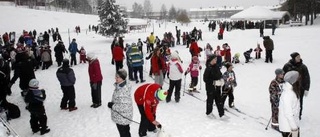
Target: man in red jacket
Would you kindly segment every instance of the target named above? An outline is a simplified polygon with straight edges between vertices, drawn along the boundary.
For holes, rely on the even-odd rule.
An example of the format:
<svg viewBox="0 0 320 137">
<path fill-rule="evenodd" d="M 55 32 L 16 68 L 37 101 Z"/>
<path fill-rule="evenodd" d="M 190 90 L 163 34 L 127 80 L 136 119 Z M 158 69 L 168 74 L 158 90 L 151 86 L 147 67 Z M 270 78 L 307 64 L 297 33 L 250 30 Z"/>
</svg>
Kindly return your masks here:
<svg viewBox="0 0 320 137">
<path fill-rule="evenodd" d="M 162 90 L 160 85 L 155 83 L 149 83 L 141 86 L 137 88 L 134 94 L 135 101 L 137 104 L 139 111 L 141 115 L 141 119 L 139 129 L 139 136 L 142 137 L 147 135 L 147 130 L 150 131 L 156 132 L 156 126 L 160 128 L 161 128 L 161 124 L 157 121 L 156 120 L 156 112 L 157 106 L 159 102 L 165 100 L 167 95 L 167 91 L 163 90 Z"/>
<path fill-rule="evenodd" d="M 101 106 L 101 88 L 103 76 L 102 75 L 99 61 L 96 56 L 92 53 L 90 53 L 87 55 L 87 59 L 89 63 L 88 72 L 89 72 L 90 82 L 91 92 L 93 105 L 92 103 L 91 107 L 96 108 L 100 106 Z"/>
</svg>

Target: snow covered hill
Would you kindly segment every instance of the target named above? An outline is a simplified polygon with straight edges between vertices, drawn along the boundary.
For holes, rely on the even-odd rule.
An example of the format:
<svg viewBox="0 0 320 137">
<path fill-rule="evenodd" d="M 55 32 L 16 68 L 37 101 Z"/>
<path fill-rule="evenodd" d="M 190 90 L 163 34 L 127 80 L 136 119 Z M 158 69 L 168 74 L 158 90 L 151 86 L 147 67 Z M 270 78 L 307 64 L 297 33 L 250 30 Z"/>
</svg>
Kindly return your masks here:
<svg viewBox="0 0 320 137">
<path fill-rule="evenodd" d="M 320 65 L 317 57 L 319 50 L 320 22 L 318 18 L 313 26 L 290 27 L 282 26 L 276 29 L 276 35 L 271 36 L 271 30 L 265 30 L 265 35 L 270 35 L 276 45 L 273 53 L 274 63 L 264 63 L 264 52 L 261 59 L 248 64 L 244 63 L 235 64 L 234 69 L 238 81 L 238 85 L 235 90 L 235 105 L 243 114 L 231 109 L 225 114 L 231 117 L 227 122 L 219 119 L 209 119 L 205 114 L 205 105 L 206 93 L 203 80 L 197 84 L 201 92 L 197 95 L 201 100 L 195 98 L 181 92 L 181 101 L 177 103 L 173 102 L 168 103 L 160 102 L 157 112 L 157 118 L 167 133 L 174 137 L 250 137 L 257 136 L 261 137 L 282 136 L 277 132 L 271 129 L 265 130 L 266 125 L 271 116 L 268 87 L 271 80 L 275 77 L 274 70 L 283 66 L 290 58 L 290 54 L 296 51 L 300 53 L 304 62 L 308 67 L 311 78 L 311 84 L 309 96 L 305 98 L 304 111 L 301 122 L 301 136 L 310 137 L 320 137 L 319 127 L 320 119 L 319 120 L 320 111 L 318 106 L 320 93 L 316 90 L 320 88 L 317 83 L 320 79 L 319 75 Z M 102 86 L 102 106 L 96 109 L 91 108 L 91 98 L 87 64 L 79 64 L 73 67 L 77 80 L 75 85 L 76 91 L 76 101 L 78 110 L 71 112 L 60 110 L 60 101 L 62 97 L 61 89 L 55 74 L 57 67 L 56 62 L 47 70 L 39 70 L 35 72 L 37 78 L 40 82 L 40 87 L 46 89 L 47 97 L 45 104 L 48 120 L 48 125 L 51 129 L 51 132 L 43 136 L 52 137 L 97 137 L 101 136 L 112 137 L 119 136 L 115 124 L 111 121 L 110 112 L 106 105 L 111 99 L 114 86 L 115 66 L 111 65 L 111 56 L 110 47 L 112 38 L 106 38 L 91 32 L 85 32 L 89 24 L 94 25 L 98 24 L 98 16 L 48 11 L 33 10 L 8 6 L 0 6 L 0 34 L 15 30 L 18 36 L 22 34 L 22 30 L 29 31 L 35 29 L 40 33 L 50 28 L 58 27 L 66 45 L 69 37 L 67 32 L 69 28 L 71 38 L 76 38 L 79 46 L 83 46 L 88 52 L 95 53 L 99 58 L 104 78 Z M 193 22 L 187 25 L 183 25 L 176 23 L 163 23 L 153 22 L 146 32 L 135 32 L 125 35 L 125 43 L 137 42 L 138 38 L 144 40 L 150 33 L 154 29 L 156 35 L 162 38 L 164 32 L 172 32 L 175 37 L 175 25 L 183 32 L 190 31 L 195 27 L 200 28 L 203 32 L 203 41 L 197 42 L 202 48 L 208 43 L 215 47 L 224 43 L 230 43 L 232 55 L 238 52 L 241 54 L 250 48 L 255 48 L 257 43 L 262 43 L 262 38 L 259 37 L 259 30 L 234 30 L 230 32 L 225 32 L 224 40 L 217 41 L 217 32 L 208 32 L 207 23 Z M 10 121 L 10 125 L 16 130 L 21 137 L 40 136 L 39 134 L 32 134 L 29 122 L 30 114 L 25 108 L 25 104 L 20 95 L 18 80 L 12 87 L 13 94 L 8 97 L 9 101 L 18 105 L 21 110 L 21 117 Z M 183 62 L 184 71 L 190 62 L 190 54 L 186 46 L 174 46 L 171 51 L 178 50 Z M 131 137 L 138 137 L 138 124 L 131 123 Z M 134 121 L 140 122 L 140 115 L 136 106 L 134 104 Z M 183 77 L 182 88 L 190 82 L 189 76 Z M 77 35 L 73 30 L 78 25 L 82 28 L 82 32 Z M 140 84 L 130 83 L 132 87 L 132 94 Z M 145 73 L 150 67 L 150 62 L 145 60 Z M 147 73 L 143 74 L 147 82 L 153 82 Z M 204 68 L 205 58 L 202 53 L 201 62 Z M 149 137 L 155 137 L 156 134 L 148 132 Z M 212 112 L 218 116 L 216 108 Z M 165 84 L 163 88 L 167 89 L 169 85 Z M 240 56 L 242 63 L 245 57 Z M 224 72 L 225 68 L 220 71 Z"/>
</svg>

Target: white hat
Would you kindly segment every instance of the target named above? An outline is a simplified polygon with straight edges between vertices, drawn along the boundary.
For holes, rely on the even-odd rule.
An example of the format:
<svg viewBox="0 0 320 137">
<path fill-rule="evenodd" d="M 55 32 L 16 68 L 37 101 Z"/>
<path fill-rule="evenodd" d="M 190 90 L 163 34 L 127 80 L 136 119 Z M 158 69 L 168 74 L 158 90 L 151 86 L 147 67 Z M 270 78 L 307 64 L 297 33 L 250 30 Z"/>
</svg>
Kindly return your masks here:
<svg viewBox="0 0 320 137">
<path fill-rule="evenodd" d="M 284 77 L 284 81 L 288 82 L 292 85 L 293 84 L 297 81 L 299 77 L 299 73 L 296 71 L 290 71 L 286 73 Z"/>
<path fill-rule="evenodd" d="M 178 53 L 175 51 L 171 53 L 171 59 L 178 59 L 179 57 Z"/>
<path fill-rule="evenodd" d="M 39 85 L 39 81 L 36 79 L 31 79 L 29 82 L 29 87 L 34 88 L 38 88 Z"/>
<path fill-rule="evenodd" d="M 94 53 L 89 53 L 88 52 L 87 57 L 89 60 L 93 60 L 97 58 L 96 57 Z"/>
</svg>

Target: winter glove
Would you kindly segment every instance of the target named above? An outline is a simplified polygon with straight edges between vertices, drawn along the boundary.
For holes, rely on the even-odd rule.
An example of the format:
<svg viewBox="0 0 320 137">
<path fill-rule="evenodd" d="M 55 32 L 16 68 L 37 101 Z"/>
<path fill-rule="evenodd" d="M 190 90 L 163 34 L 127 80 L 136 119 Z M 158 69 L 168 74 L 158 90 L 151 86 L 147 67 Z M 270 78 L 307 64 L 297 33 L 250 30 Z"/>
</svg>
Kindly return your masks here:
<svg viewBox="0 0 320 137">
<path fill-rule="evenodd" d="M 115 104 L 112 102 L 108 102 L 108 108 L 113 108 L 111 107 Z"/>
<path fill-rule="evenodd" d="M 161 130 L 162 126 L 160 123 L 158 126 L 157 124 L 157 128 L 160 128 Z"/>
<path fill-rule="evenodd" d="M 114 60 L 112 58 L 111 63 L 113 66 L 114 64 Z"/>
<path fill-rule="evenodd" d="M 299 135 L 299 130 L 297 129 L 292 131 L 291 132 L 291 137 L 298 137 Z"/>
<path fill-rule="evenodd" d="M 97 90 L 97 83 L 92 83 L 92 85 L 91 85 L 93 90 Z"/>
<path fill-rule="evenodd" d="M 308 95 L 309 91 L 307 90 L 305 90 L 304 95 L 306 98 Z"/>
</svg>

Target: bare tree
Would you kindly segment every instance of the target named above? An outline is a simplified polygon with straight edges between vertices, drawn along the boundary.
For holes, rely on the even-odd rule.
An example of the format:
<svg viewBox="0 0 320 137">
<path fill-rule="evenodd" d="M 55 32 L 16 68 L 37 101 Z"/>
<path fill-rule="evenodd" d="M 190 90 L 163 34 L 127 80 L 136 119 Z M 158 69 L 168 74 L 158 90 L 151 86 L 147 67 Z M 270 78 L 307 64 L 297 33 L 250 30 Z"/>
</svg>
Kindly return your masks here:
<svg viewBox="0 0 320 137">
<path fill-rule="evenodd" d="M 143 7 L 145 14 L 146 17 L 149 18 L 150 18 L 150 17 L 152 13 L 152 6 L 150 0 L 145 0 L 144 3 L 144 7 Z"/>
<path fill-rule="evenodd" d="M 168 19 L 171 20 L 176 19 L 177 13 L 176 8 L 172 5 L 170 9 L 169 8 L 169 12 Z"/>
<path fill-rule="evenodd" d="M 165 19 L 168 17 L 166 17 L 168 12 L 166 6 L 163 4 L 162 4 L 160 12 L 160 19 Z"/>
<path fill-rule="evenodd" d="M 144 15 L 143 6 L 142 5 L 135 2 L 132 6 L 132 11 L 133 9 L 131 17 L 132 16 L 134 18 L 142 18 Z"/>
</svg>

